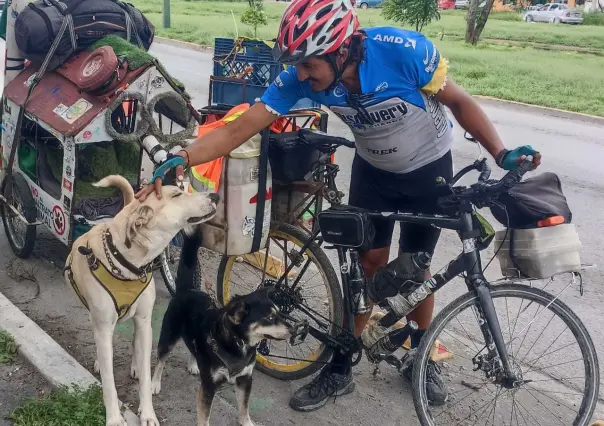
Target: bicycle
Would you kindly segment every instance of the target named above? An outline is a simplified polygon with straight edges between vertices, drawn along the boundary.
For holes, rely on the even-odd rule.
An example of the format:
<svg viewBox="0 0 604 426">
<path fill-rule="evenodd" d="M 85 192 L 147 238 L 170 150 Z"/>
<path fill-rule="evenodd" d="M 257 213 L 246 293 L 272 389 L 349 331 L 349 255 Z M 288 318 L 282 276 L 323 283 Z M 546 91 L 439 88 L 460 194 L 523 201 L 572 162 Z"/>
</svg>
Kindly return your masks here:
<svg viewBox="0 0 604 426">
<path fill-rule="evenodd" d="M 476 424 L 486 415 L 485 424 L 541 424 L 538 419 L 549 417 L 555 419 L 544 424 L 584 425 L 588 423 L 598 401 L 599 385 L 599 367 L 596 351 L 588 331 L 571 309 L 556 296 L 543 290 L 512 282 L 493 285 L 487 281 L 483 273 L 480 251 L 486 247 L 477 246 L 478 227 L 471 217 L 475 208 L 488 207 L 500 195 L 518 183 L 530 168 L 530 161 L 526 161 L 499 180 L 489 180 L 490 170 L 484 159 L 462 169 L 450 183 L 443 182 L 440 203 L 448 214 L 430 215 L 407 213 L 364 212 L 367 219 L 387 215 L 391 220 L 424 224 L 457 231 L 463 245 L 463 252 L 406 298 L 413 308 L 458 276 L 464 276 L 467 292 L 450 303 L 435 317 L 416 350 L 412 376 L 412 393 L 417 414 L 421 425 L 435 425 L 443 414 L 443 424 Z M 292 358 L 280 355 L 272 355 L 272 347 L 261 343 L 258 348 L 261 370 L 274 377 L 287 380 L 303 378 L 318 370 L 335 349 L 349 355 L 352 366 L 359 363 L 365 348 L 360 338 L 355 338 L 352 321 L 341 322 L 345 309 L 347 318 L 352 318 L 355 309 L 348 272 L 351 268 L 347 256 L 357 248 L 330 243 L 329 249 L 335 249 L 340 266 L 342 291 L 328 266 L 323 263 L 327 258 L 316 242 L 326 238 L 316 226 L 311 235 L 288 225 L 277 225 L 278 232 L 298 237 L 299 250 L 284 250 L 292 260 L 277 280 L 262 279 L 256 286 L 273 286 L 273 298 L 286 316 L 291 316 L 295 310 L 303 313 L 307 325 L 290 347 L 300 346 L 310 336 L 325 345 L 323 350 L 301 358 Z M 445 380 L 456 375 L 473 378 L 449 384 L 449 400 L 443 405 L 431 405 L 426 393 L 427 372 L 433 346 L 439 338 L 447 341 L 453 358 L 441 367 L 446 369 Z M 304 273 L 311 260 L 318 260 L 332 297 L 332 308 L 328 317 L 305 305 L 306 299 L 300 296 L 301 274 L 291 278 L 289 274 L 295 266 L 301 266 Z M 478 182 L 468 187 L 454 185 L 472 169 L 480 172 Z M 533 328 L 545 324 L 545 328 L 525 352 L 520 352 Z M 582 359 L 563 360 L 559 351 L 576 346 Z M 230 295 L 230 284 L 218 281 L 219 299 L 226 303 Z M 315 141 L 317 145 L 339 144 L 339 139 L 323 135 L 323 142 Z M 400 368 L 400 360 L 385 355 L 375 362 L 385 361 Z M 568 401 L 579 409 L 569 422 L 560 419 L 573 410 Z M 292 366 L 275 364 L 274 358 L 299 361 Z M 546 402 L 554 401 L 555 407 L 551 409 L 535 396 L 547 396 Z M 450 368 L 451 363 L 469 361 L 469 367 Z M 478 337 L 471 338 L 469 331 L 472 325 L 478 330 Z M 465 417 L 458 412 L 465 408 L 476 409 Z M 555 318 L 554 331 L 542 337 Z M 510 404 L 512 408 L 502 416 L 501 406 Z M 444 338 L 440 335 L 450 324 L 453 329 Z M 564 335 L 567 331 L 576 341 L 569 344 Z M 559 362 L 540 365 L 552 356 Z M 498 314 L 507 313 L 507 321 L 500 322 Z M 582 366 L 585 370 L 583 375 L 574 372 Z M 516 318 L 510 320 L 510 310 L 517 313 Z M 532 316 L 530 309 L 535 307 L 536 311 Z M 527 401 L 531 403 L 530 410 L 526 408 Z M 468 397 L 479 399 L 472 403 Z M 527 313 L 527 320 L 519 318 Z M 552 349 L 557 344 L 563 346 Z"/>
</svg>

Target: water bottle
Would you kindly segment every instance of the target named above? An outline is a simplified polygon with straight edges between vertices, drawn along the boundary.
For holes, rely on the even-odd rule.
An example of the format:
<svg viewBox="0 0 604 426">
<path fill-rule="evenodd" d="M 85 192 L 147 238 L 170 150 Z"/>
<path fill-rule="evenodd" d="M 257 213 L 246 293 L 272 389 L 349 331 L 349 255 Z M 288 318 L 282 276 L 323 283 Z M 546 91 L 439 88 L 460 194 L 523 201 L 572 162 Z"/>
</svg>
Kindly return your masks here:
<svg viewBox="0 0 604 426">
<path fill-rule="evenodd" d="M 366 281 L 363 267 L 360 262 L 359 253 L 353 249 L 350 253 L 351 265 L 349 275 L 349 281 L 352 297 L 352 301 L 355 315 L 361 315 L 369 312 L 369 306 L 365 289 L 366 287 Z"/>
<path fill-rule="evenodd" d="M 363 342 L 368 358 L 374 362 L 379 361 L 397 350 L 410 337 L 412 333 L 418 329 L 418 324 L 414 321 L 409 321 L 403 328 L 394 330 L 384 335 L 368 347 L 364 339 Z M 368 331 L 367 338 L 371 333 L 371 337 L 377 336 L 380 332 L 372 331 Z M 377 322 L 372 328 L 382 328 Z"/>
<path fill-rule="evenodd" d="M 378 270 L 367 287 L 368 296 L 376 303 L 383 302 L 386 298 L 395 296 L 401 292 L 407 293 L 423 283 L 426 272 L 430 266 L 431 258 L 430 254 L 426 252 L 417 252 L 415 253 L 402 253 L 395 259 L 382 268 Z"/>
<path fill-rule="evenodd" d="M 156 138 L 152 135 L 144 137 L 142 144 L 144 149 L 155 164 L 160 164 L 167 159 L 167 153 Z"/>
</svg>

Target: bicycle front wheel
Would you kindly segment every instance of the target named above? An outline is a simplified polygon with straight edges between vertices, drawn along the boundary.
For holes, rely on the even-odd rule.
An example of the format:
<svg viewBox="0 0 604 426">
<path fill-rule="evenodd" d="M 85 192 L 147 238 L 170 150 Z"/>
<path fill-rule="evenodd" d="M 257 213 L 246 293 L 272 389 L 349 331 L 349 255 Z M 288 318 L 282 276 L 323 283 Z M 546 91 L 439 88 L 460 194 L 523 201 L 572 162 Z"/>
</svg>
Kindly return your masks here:
<svg viewBox="0 0 604 426">
<path fill-rule="evenodd" d="M 414 361 L 412 384 L 415 407 L 422 426 L 445 425 L 588 425 L 598 400 L 599 384 L 599 367 L 595 347 L 584 325 L 566 304 L 543 290 L 522 285 L 512 284 L 491 287 L 491 294 L 510 359 L 511 367 L 518 379 L 513 384 L 502 381 L 502 368 L 498 358 L 490 355 L 479 327 L 479 300 L 475 294 L 469 293 L 456 299 L 436 316 L 417 349 Z M 452 357 L 437 367 L 430 362 L 431 348 L 437 339 L 446 346 Z M 437 375 L 448 393 L 447 402 L 436 406 L 430 403 L 431 387 L 438 382 Z"/>
<path fill-rule="evenodd" d="M 287 224 L 279 223 L 272 226 L 269 235 L 267 247 L 259 252 L 244 256 L 224 256 L 218 271 L 217 294 L 218 302 L 225 306 L 235 294 L 246 294 L 263 286 L 274 285 L 288 267 L 293 263 L 295 266 L 283 281 L 281 286 L 272 297 L 282 312 L 297 319 L 307 319 L 311 325 L 323 333 L 334 338 L 341 333 L 343 325 L 343 301 L 337 276 L 326 254 L 315 242 L 311 242 L 303 253 L 302 248 L 311 235 L 299 228 Z M 282 380 L 296 380 L 309 376 L 321 368 L 329 359 L 333 352 L 332 348 L 308 335 L 303 343 L 293 347 L 286 341 L 267 341 L 262 354 L 260 348 L 257 357 L 257 368 L 269 376 Z"/>
</svg>

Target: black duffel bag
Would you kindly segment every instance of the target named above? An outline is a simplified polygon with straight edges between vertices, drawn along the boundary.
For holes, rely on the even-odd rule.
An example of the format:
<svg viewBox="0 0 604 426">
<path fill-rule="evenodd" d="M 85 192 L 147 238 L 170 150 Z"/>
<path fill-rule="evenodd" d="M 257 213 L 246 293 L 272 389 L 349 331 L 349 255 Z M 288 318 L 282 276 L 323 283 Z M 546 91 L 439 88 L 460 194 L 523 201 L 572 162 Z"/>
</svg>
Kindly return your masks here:
<svg viewBox="0 0 604 426">
<path fill-rule="evenodd" d="M 564 223 L 571 223 L 572 214 L 566 198 L 562 190 L 562 186 L 559 178 L 555 173 L 545 172 L 517 184 L 508 191 L 499 196 L 497 205 L 492 205 L 490 209 L 495 219 L 508 228 L 521 229 L 538 228 L 538 222 L 558 215 L 564 218 Z"/>
<path fill-rule="evenodd" d="M 60 66 L 72 55 L 87 48 L 96 41 L 108 35 L 116 35 L 148 51 L 154 37 L 155 28 L 140 11 L 130 4 L 115 0 L 43 0 L 31 3 L 18 15 L 15 24 L 15 38 L 18 47 L 33 64 L 41 65 L 59 33 L 64 20 L 68 18 L 68 27 L 64 32 L 57 45 L 53 56 L 50 60 L 46 69 L 53 70 Z"/>
</svg>

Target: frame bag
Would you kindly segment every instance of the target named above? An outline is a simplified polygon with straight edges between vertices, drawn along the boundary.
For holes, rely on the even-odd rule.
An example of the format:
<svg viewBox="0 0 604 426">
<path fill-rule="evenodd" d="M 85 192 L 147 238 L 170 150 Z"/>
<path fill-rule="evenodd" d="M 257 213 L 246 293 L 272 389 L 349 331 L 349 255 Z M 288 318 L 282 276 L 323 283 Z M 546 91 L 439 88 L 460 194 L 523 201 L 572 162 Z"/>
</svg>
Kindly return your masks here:
<svg viewBox="0 0 604 426">
<path fill-rule="evenodd" d="M 342 206 L 333 206 L 328 209 L 323 211 L 318 214 L 318 221 L 322 236 L 325 242 L 332 244 L 360 250 L 364 251 L 369 249 L 373 240 L 375 233 L 373 222 L 368 216 L 365 210 L 351 206 L 344 205 Z"/>
</svg>

